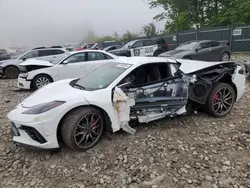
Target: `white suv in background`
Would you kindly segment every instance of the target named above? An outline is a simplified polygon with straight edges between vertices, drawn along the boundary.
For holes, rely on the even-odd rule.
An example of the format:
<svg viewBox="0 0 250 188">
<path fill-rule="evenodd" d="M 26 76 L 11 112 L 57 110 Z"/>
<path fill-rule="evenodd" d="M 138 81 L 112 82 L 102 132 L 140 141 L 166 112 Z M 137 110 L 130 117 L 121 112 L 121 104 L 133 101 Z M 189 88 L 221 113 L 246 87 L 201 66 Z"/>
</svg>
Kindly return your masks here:
<svg viewBox="0 0 250 188">
<path fill-rule="evenodd" d="M 59 56 L 69 51 L 63 48 L 57 48 L 51 47 L 49 48 L 41 47 L 39 48 L 35 48 L 30 51 L 24 53 L 17 57 L 16 58 L 0 62 L 0 77 L 5 76 L 8 78 L 12 79 L 17 78 L 20 72 L 19 67 L 18 65 L 28 59 L 32 59 L 33 58 L 42 60 L 53 61 L 53 59 L 55 59 Z"/>
</svg>

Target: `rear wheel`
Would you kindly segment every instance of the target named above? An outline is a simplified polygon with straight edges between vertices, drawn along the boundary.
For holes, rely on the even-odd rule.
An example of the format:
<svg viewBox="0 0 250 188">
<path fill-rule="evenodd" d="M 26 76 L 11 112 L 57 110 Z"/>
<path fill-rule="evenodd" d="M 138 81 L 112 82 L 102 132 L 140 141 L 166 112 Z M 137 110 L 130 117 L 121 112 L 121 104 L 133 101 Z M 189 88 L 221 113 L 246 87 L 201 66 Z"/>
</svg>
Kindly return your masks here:
<svg viewBox="0 0 250 188">
<path fill-rule="evenodd" d="M 19 73 L 19 69 L 18 68 L 13 66 L 10 66 L 6 68 L 4 72 L 5 76 L 7 77 L 5 78 L 13 79 L 18 78 Z"/>
<path fill-rule="evenodd" d="M 47 85 L 53 82 L 53 81 L 50 76 L 43 74 L 45 75 L 39 75 L 34 78 L 33 83 L 33 87 L 34 89 L 38 89 L 45 86 L 46 85 Z"/>
<path fill-rule="evenodd" d="M 185 57 L 182 58 L 184 59 L 191 60 L 192 58 L 187 56 Z"/>
<path fill-rule="evenodd" d="M 224 52 L 221 57 L 221 61 L 229 61 L 230 57 L 228 53 L 226 52 Z"/>
<path fill-rule="evenodd" d="M 84 107 L 86 108 L 79 108 L 73 111 L 69 114 L 67 115 L 62 124 L 61 133 L 62 138 L 65 144 L 71 148 L 75 150 L 81 151 L 85 151 L 95 146 L 100 140 L 103 133 L 104 127 L 104 118 L 102 113 L 98 110 L 94 108 L 88 107 Z"/>
<path fill-rule="evenodd" d="M 207 101 L 205 105 L 205 109 L 209 115 L 216 117 L 222 117 L 227 115 L 232 109 L 234 105 L 236 96 L 234 89 L 228 84 L 224 83 L 216 83 L 213 87 L 207 99 Z"/>
</svg>

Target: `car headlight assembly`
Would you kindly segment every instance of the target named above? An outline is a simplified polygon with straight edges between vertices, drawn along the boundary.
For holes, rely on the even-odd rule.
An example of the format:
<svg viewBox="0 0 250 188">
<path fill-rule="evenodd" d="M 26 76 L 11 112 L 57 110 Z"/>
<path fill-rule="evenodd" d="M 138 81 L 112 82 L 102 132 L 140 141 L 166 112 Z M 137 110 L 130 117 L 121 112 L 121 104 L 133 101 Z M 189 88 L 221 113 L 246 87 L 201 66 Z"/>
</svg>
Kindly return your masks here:
<svg viewBox="0 0 250 188">
<path fill-rule="evenodd" d="M 40 114 L 46 112 L 59 106 L 65 103 L 67 101 L 51 101 L 51 102 L 39 104 L 34 106 L 23 112 L 21 113 L 24 114 Z"/>
<path fill-rule="evenodd" d="M 21 78 L 27 78 L 28 77 L 28 73 L 20 73 L 19 76 Z"/>
</svg>

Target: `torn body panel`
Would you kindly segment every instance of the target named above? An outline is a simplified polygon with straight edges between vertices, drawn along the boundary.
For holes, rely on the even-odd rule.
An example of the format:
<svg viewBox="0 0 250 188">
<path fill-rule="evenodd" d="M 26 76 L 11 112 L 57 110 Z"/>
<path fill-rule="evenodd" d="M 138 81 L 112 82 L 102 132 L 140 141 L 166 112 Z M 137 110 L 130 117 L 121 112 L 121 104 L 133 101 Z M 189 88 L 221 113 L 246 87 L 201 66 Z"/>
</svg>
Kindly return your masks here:
<svg viewBox="0 0 250 188">
<path fill-rule="evenodd" d="M 46 68 L 48 68 L 52 66 L 40 65 L 27 65 L 25 66 L 19 66 L 20 71 L 21 73 L 25 73 L 36 70 Z"/>
<path fill-rule="evenodd" d="M 141 123 L 146 123 L 169 116 L 173 116 L 181 113 L 185 113 L 187 111 L 180 110 L 187 104 L 188 98 L 188 87 L 189 83 L 185 77 L 175 78 L 157 83 L 143 86 L 135 88 L 132 88 L 124 92 L 131 98 L 135 100 L 135 105 L 131 107 L 130 118 L 138 120 Z"/>
<path fill-rule="evenodd" d="M 53 64 L 48 61 L 39 60 L 35 59 L 29 59 L 31 60 L 27 60 L 21 63 L 20 64 L 19 66 L 20 72 L 26 72 L 24 73 L 32 71 L 39 69 L 46 68 L 54 66 L 54 64 Z"/>
</svg>

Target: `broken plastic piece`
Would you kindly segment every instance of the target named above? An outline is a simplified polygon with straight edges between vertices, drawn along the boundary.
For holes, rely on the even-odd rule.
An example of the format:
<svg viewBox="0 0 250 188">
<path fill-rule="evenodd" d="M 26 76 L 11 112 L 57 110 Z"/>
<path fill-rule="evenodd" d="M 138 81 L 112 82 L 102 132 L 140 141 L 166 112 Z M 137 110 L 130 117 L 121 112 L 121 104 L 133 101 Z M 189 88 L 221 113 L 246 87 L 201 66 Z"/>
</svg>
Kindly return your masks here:
<svg viewBox="0 0 250 188">
<path fill-rule="evenodd" d="M 128 123 L 130 120 L 130 107 L 135 105 L 135 100 L 128 97 L 120 88 L 116 87 L 114 91 L 114 95 L 113 102 L 115 102 L 115 108 L 117 112 L 118 116 L 118 117 L 120 124 L 121 129 L 122 129 L 126 132 L 130 134 L 135 134 L 136 131 L 128 125 Z"/>
</svg>

